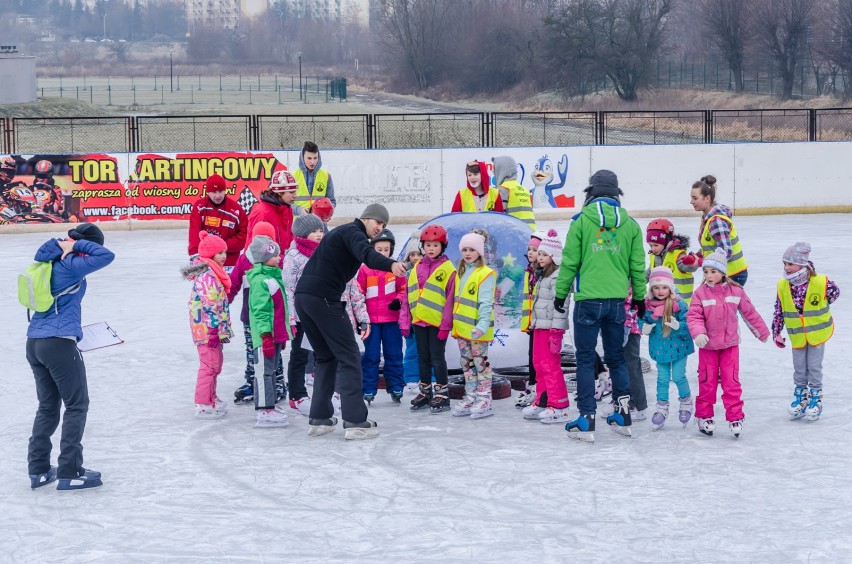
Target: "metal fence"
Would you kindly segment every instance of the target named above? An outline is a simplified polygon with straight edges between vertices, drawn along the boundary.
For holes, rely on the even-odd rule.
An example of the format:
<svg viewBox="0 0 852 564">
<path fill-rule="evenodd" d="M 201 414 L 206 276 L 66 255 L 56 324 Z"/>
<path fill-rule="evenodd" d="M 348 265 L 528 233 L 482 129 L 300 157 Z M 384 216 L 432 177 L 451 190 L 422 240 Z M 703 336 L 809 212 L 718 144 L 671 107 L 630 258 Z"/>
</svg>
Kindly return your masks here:
<svg viewBox="0 0 852 564">
<path fill-rule="evenodd" d="M 85 152 L 298 150 L 307 139 L 329 149 L 622 145 L 750 142 L 780 142 L 852 140 L 852 108 L 821 109 L 710 110 L 647 112 L 564 112 L 400 114 L 368 114 L 315 116 L 287 115 L 155 116 L 72 118 L 0 118 L 0 137 L 3 153 L 80 153 Z"/>
</svg>

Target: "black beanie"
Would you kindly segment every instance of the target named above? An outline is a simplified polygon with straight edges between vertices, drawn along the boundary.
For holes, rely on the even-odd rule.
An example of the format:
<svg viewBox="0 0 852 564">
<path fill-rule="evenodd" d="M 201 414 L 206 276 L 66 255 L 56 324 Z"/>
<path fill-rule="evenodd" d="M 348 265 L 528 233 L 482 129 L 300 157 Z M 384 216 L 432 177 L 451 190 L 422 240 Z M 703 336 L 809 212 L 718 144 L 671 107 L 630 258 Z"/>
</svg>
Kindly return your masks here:
<svg viewBox="0 0 852 564">
<path fill-rule="evenodd" d="M 82 223 L 68 232 L 69 237 L 75 240 L 85 240 L 90 241 L 102 246 L 104 242 L 104 236 L 102 231 L 97 225 L 90 223 Z"/>
<path fill-rule="evenodd" d="M 588 187 L 584 190 L 586 197 L 584 205 L 597 198 L 602 197 L 608 197 L 617 200 L 623 195 L 623 191 L 619 188 L 617 176 L 614 172 L 604 169 L 594 173 L 590 178 Z"/>
</svg>

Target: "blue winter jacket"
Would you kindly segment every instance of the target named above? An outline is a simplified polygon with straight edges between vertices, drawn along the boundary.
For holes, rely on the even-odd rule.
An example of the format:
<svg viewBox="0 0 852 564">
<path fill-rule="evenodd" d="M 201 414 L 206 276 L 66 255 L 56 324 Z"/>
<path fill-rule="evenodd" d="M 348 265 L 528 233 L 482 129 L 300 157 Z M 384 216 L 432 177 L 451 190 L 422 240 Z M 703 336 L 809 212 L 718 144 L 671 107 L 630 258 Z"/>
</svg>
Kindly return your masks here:
<svg viewBox="0 0 852 564">
<path fill-rule="evenodd" d="M 645 315 L 638 320 L 640 328 L 647 324 L 654 324 L 654 329 L 649 335 L 649 354 L 654 361 L 665 364 L 687 357 L 695 352 L 693 342 L 687 327 L 686 314 L 688 309 L 681 299 L 679 311 L 672 315 L 680 324 L 678 330 L 671 330 L 667 338 L 662 335 L 663 322 L 662 317 L 654 321 L 651 311 L 646 311 Z"/>
<path fill-rule="evenodd" d="M 81 324 L 81 303 L 86 291 L 86 276 L 110 264 L 115 258 L 114 253 L 92 241 L 80 240 L 75 242 L 73 249 L 63 260 L 59 260 L 63 252 L 56 239 L 52 239 L 41 246 L 35 256 L 35 260 L 41 262 L 54 261 L 51 276 L 51 293 L 55 295 L 80 282 L 80 288 L 77 292 L 59 296 L 52 307 L 48 311 L 34 313 L 27 331 L 27 338 L 74 337 L 79 342 L 83 336 Z"/>
</svg>

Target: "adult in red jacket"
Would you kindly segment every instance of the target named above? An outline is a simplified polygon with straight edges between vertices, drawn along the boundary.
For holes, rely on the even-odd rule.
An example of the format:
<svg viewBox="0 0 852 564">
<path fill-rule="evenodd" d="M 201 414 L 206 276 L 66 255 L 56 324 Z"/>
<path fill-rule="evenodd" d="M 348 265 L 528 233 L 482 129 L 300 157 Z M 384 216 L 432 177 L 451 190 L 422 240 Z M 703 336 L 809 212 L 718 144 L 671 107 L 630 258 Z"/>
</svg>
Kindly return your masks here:
<svg viewBox="0 0 852 564">
<path fill-rule="evenodd" d="M 227 247 L 226 267 L 233 267 L 246 242 L 248 218 L 244 210 L 237 202 L 226 195 L 226 182 L 223 177 L 217 174 L 209 176 L 204 187 L 206 194 L 194 203 L 190 217 L 188 253 L 192 255 L 197 254 L 199 245 L 201 230 L 218 236 L 225 240 Z"/>
<path fill-rule="evenodd" d="M 293 239 L 292 226 L 295 211 L 292 205 L 295 200 L 298 185 L 292 174 L 285 170 L 274 172 L 268 188 L 260 193 L 260 200 L 252 208 L 248 220 L 248 232 L 252 232 L 255 225 L 260 222 L 268 222 L 273 226 L 275 233 L 275 240 L 280 246 L 282 257 L 290 246 Z"/>
</svg>

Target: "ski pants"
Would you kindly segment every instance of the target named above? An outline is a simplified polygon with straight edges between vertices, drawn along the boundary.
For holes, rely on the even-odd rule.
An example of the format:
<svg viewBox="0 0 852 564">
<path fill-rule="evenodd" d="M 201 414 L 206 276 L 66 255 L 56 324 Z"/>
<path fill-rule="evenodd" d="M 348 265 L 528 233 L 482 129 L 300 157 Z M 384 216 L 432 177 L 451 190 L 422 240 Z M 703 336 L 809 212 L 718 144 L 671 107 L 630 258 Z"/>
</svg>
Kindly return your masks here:
<svg viewBox="0 0 852 564">
<path fill-rule="evenodd" d="M 528 388 L 537 384 L 537 372 L 534 360 L 534 330 L 530 330 L 528 334 L 529 335 L 528 358 L 529 373 Z M 546 386 L 536 386 L 536 396 L 535 405 L 542 407 L 547 407 L 548 397 Z M 561 354 L 559 360 L 560 370 L 561 372 Z"/>
<path fill-rule="evenodd" d="M 207 344 L 197 345 L 197 349 L 200 362 L 197 376 L 195 394 L 195 403 L 205 405 L 213 405 L 216 398 L 217 379 L 222 370 L 223 364 L 223 347 L 221 343 L 215 348 L 208 347 Z"/>
<path fill-rule="evenodd" d="M 280 368 L 281 364 L 281 354 L 284 345 L 281 343 L 275 343 L 275 353 L 270 359 L 261 353 L 258 354 L 263 358 L 263 373 L 259 377 L 256 373 L 253 382 L 254 398 L 253 396 L 255 410 L 270 409 L 275 407 L 277 397 L 276 390 L 276 375 Z"/>
<path fill-rule="evenodd" d="M 698 370 L 699 390 L 695 406 L 695 417 L 702 418 L 712 418 L 714 414 L 714 405 L 716 401 L 717 384 L 721 381 L 722 399 L 725 408 L 727 421 L 734 421 L 743 419 L 743 402 L 741 398 L 742 390 L 739 378 L 739 346 L 734 346 L 726 349 L 716 350 L 699 349 L 699 365 Z"/>
<path fill-rule="evenodd" d="M 397 322 L 388 322 L 384 323 L 372 323 L 370 334 L 364 342 L 365 351 L 362 356 L 363 388 L 364 394 L 376 394 L 378 385 L 380 359 L 384 356 L 384 367 L 383 372 L 386 390 L 401 393 L 405 385 L 403 373 L 402 335 Z"/>
<path fill-rule="evenodd" d="M 544 404 L 548 407 L 563 409 L 569 407 L 570 403 L 565 379 L 561 367 L 561 353 L 551 353 L 550 347 L 551 329 L 534 329 L 533 336 L 534 360 L 539 378 L 536 389 L 537 396 L 534 404 L 540 406 Z"/>
<path fill-rule="evenodd" d="M 26 356 L 34 375 L 38 401 L 38 406 L 28 447 L 28 468 L 30 474 L 40 474 L 49 471 L 52 445 L 51 437 L 59 425 L 61 406 L 65 406 L 62 425 L 58 463 L 58 478 L 75 478 L 84 474 L 82 438 L 86 424 L 89 401 L 85 366 L 75 340 L 58 337 L 36 339 L 28 338 L 26 344 Z"/>
</svg>

